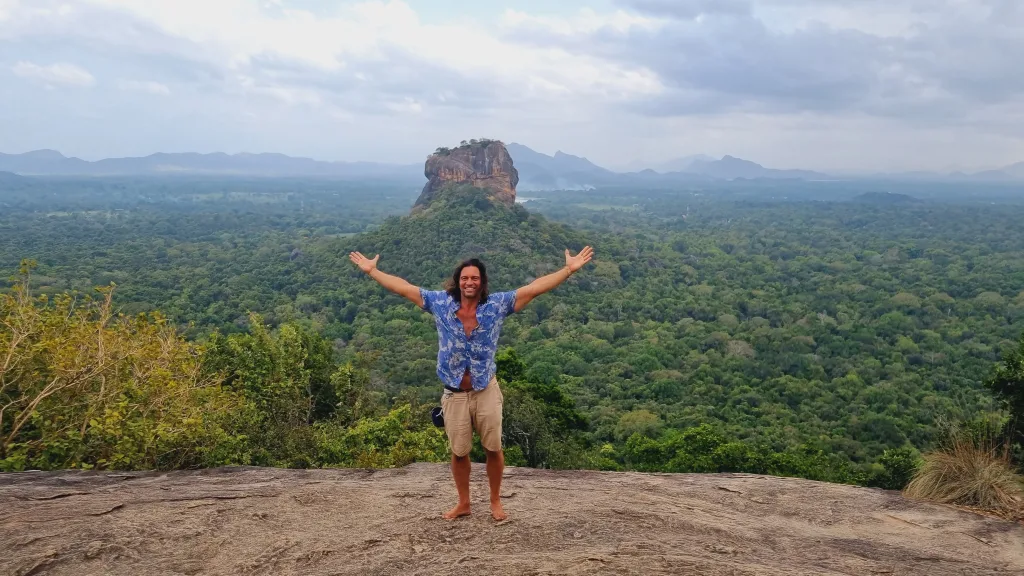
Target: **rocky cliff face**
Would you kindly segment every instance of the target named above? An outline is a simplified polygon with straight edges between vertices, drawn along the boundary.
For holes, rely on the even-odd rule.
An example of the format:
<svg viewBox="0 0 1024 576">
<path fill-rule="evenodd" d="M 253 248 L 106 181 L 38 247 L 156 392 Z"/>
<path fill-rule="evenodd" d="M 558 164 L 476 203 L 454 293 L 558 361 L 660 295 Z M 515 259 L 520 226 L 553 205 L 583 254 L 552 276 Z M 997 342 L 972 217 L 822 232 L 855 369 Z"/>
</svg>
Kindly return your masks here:
<svg viewBox="0 0 1024 576">
<path fill-rule="evenodd" d="M 490 191 L 493 200 L 510 205 L 514 204 L 519 175 L 503 142 L 485 140 L 464 145 L 454 149 L 440 148 L 426 160 L 424 174 L 429 179 L 414 207 L 420 207 L 428 205 L 438 192 L 446 187 L 461 184 L 467 184 Z"/>
</svg>

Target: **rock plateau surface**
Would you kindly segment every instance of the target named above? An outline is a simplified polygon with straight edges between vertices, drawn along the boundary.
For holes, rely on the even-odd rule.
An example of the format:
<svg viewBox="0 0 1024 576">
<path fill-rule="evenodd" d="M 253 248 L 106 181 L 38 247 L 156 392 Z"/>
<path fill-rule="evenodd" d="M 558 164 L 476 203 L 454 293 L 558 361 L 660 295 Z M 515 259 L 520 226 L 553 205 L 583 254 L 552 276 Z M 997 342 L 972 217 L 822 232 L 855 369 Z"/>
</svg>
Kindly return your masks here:
<svg viewBox="0 0 1024 576">
<path fill-rule="evenodd" d="M 509 520 L 497 524 L 489 516 L 484 466 L 474 464 L 471 480 L 472 515 L 450 523 L 439 516 L 456 502 L 448 466 L 442 464 L 415 464 L 397 470 L 290 470 L 263 468 L 233 468 L 172 472 L 33 472 L 0 475 L 0 575 L 289 575 L 533 575 L 872 576 L 987 576 L 1024 574 L 1024 525 L 906 499 L 897 492 L 750 474 L 651 474 L 506 468 L 502 492 Z"/>
</svg>

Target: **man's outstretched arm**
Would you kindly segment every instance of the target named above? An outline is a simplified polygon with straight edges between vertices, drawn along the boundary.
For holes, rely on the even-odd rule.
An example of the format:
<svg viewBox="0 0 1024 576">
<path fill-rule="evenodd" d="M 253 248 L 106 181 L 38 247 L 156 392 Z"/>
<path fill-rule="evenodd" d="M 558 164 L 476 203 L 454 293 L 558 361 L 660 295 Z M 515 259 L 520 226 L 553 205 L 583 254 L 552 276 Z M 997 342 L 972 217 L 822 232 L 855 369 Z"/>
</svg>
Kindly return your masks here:
<svg viewBox="0 0 1024 576">
<path fill-rule="evenodd" d="M 351 252 L 349 256 L 350 260 L 364 272 L 388 290 L 404 297 L 408 299 L 421 308 L 423 308 L 424 304 L 420 289 L 403 279 L 399 277 L 387 274 L 377 269 L 377 263 L 380 257 L 378 253 L 372 260 L 367 258 L 359 252 Z"/>
<path fill-rule="evenodd" d="M 569 250 L 565 250 L 566 266 L 557 271 L 537 279 L 516 291 L 515 312 L 519 312 L 536 297 L 555 288 L 590 261 L 593 256 L 593 249 L 587 245 L 577 256 L 571 256 Z"/>
</svg>

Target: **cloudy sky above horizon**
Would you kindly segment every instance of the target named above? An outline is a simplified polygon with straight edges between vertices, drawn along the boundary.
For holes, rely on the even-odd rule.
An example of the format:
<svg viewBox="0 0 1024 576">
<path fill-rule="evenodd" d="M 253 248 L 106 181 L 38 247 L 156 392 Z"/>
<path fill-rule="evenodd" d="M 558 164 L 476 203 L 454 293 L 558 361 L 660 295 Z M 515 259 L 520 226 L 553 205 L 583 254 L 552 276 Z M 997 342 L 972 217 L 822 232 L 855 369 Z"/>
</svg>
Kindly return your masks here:
<svg viewBox="0 0 1024 576">
<path fill-rule="evenodd" d="M 1024 5 L 1020 0 L 592 0 L 467 2 L 452 0 L 335 1 L 287 0 L 0 0 L 0 152 L 14 153 L 47 147 L 87 159 L 180 151 L 275 152 L 331 160 L 419 162 L 435 147 L 481 136 L 522 143 L 547 154 L 561 149 L 613 168 L 654 164 L 690 154 L 735 155 L 772 167 L 829 170 L 979 170 L 1024 161 Z"/>
</svg>

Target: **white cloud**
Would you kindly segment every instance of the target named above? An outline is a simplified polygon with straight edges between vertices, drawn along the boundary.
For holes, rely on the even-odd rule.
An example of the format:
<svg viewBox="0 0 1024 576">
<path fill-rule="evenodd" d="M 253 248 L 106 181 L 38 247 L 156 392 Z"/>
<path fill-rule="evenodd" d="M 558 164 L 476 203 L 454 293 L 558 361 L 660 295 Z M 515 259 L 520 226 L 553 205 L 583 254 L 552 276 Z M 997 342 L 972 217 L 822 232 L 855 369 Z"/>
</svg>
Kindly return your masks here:
<svg viewBox="0 0 1024 576">
<path fill-rule="evenodd" d="M 532 15 L 525 12 L 509 9 L 504 12 L 501 19 L 502 25 L 512 29 L 523 26 L 533 26 L 542 27 L 556 33 L 568 36 L 595 32 L 605 30 L 612 30 L 622 33 L 635 29 L 656 30 L 664 24 L 663 20 L 620 10 L 606 14 L 600 14 L 590 9 L 584 9 L 571 16 L 542 16 Z"/>
<path fill-rule="evenodd" d="M 0 0 L 0 22 L 9 19 L 11 14 L 17 6 L 19 4 L 19 0 Z"/>
<path fill-rule="evenodd" d="M 648 146 L 645 154 L 734 153 L 790 166 L 824 167 L 835 160 L 833 150 L 844 150 L 842 163 L 873 162 L 888 158 L 937 164 L 1014 156 L 1024 147 L 1024 76 L 1015 71 L 1024 56 L 1024 3 L 1019 0 L 615 0 L 612 9 L 585 9 L 556 16 L 525 9 L 494 10 L 492 20 L 426 17 L 411 0 L 353 0 L 335 3 L 271 0 L 0 0 L 0 62 L 22 76 L 51 84 L 94 86 L 97 77 L 124 79 L 60 102 L 61 94 L 31 102 L 26 92 L 0 91 L 0 147 L 16 138 L 1 109 L 15 101 L 23 117 L 52 121 L 51 135 L 81 130 L 81 141 L 96 142 L 78 118 L 101 119 L 113 142 L 157 141 L 178 148 L 267 146 L 310 156 L 381 153 L 413 158 L 441 143 L 486 135 L 620 162 L 638 146 Z M 139 133 L 128 114 L 175 118 L 159 136 Z M 318 129 L 325 122 L 346 124 L 342 135 Z M 76 64 L 37 65 L 33 62 L 65 62 L 72 53 Z M 400 130 L 403 149 L 389 136 Z M 806 117 L 820 132 L 804 127 Z"/>
<path fill-rule="evenodd" d="M 266 97 L 291 106 L 298 105 L 304 105 L 314 107 L 319 107 L 325 102 L 317 90 L 269 85 L 261 85 L 254 78 L 242 76 L 238 80 L 244 94 Z"/>
<path fill-rule="evenodd" d="M 64 63 L 57 63 L 47 66 L 41 66 L 31 62 L 21 61 L 12 67 L 12 71 L 18 76 L 42 81 L 48 83 L 87 87 L 95 84 L 95 78 L 87 71 L 75 65 Z"/>
<path fill-rule="evenodd" d="M 370 68 L 379 74 L 396 56 L 423 63 L 425 67 L 441 68 L 491 87 L 498 93 L 518 89 L 522 78 L 538 79 L 534 86 L 566 86 L 567 90 L 533 90 L 527 95 L 538 98 L 564 100 L 579 97 L 614 100 L 634 94 L 649 94 L 659 90 L 657 78 L 649 71 L 555 48 L 526 46 L 500 34 L 506 25 L 533 19 L 523 13 L 507 12 L 499 29 L 490 29 L 478 23 L 427 24 L 406 2 L 377 0 L 343 5 L 330 15 L 323 16 L 302 10 L 276 7 L 272 14 L 255 3 L 242 0 L 224 0 L 212 3 L 205 0 L 86 0 L 75 7 L 78 13 L 98 7 L 130 15 L 167 35 L 197 46 L 207 61 L 231 74 L 255 77 L 251 69 L 269 61 L 320 70 L 321 74 L 342 77 Z M 607 26 L 619 29 L 657 25 L 654 20 L 620 11 L 605 16 L 586 9 L 570 20 L 536 19 L 568 33 L 580 33 Z M 260 77 L 253 81 L 257 86 L 292 88 L 279 79 Z M 148 38 L 135 36 L 138 44 L 147 44 Z M 126 32 L 118 40 L 126 41 L 130 36 Z"/>
<path fill-rule="evenodd" d="M 121 80 L 118 84 L 119 89 L 127 91 L 133 91 L 165 96 L 170 94 L 170 89 L 162 83 L 151 81 Z"/>
<path fill-rule="evenodd" d="M 406 98 L 399 102 L 391 102 L 386 105 L 389 109 L 397 113 L 406 114 L 418 114 L 422 112 L 423 108 L 422 104 L 411 98 Z"/>
</svg>

